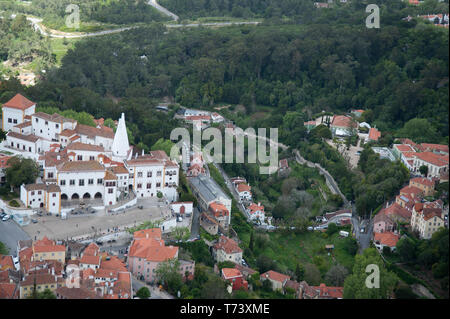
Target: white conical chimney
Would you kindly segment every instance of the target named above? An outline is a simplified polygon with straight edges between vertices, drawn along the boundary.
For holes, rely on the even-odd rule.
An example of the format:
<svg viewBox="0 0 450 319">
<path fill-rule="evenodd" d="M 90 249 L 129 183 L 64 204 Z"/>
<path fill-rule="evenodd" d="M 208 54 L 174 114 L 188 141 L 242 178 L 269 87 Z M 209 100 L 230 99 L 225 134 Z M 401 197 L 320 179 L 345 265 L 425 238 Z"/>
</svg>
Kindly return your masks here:
<svg viewBox="0 0 450 319">
<path fill-rule="evenodd" d="M 125 116 L 123 112 L 119 120 L 116 132 L 115 133 L 113 144 L 112 143 L 112 148 L 113 156 L 126 157 L 129 149 L 130 148 L 127 133 L 125 121 Z"/>
</svg>

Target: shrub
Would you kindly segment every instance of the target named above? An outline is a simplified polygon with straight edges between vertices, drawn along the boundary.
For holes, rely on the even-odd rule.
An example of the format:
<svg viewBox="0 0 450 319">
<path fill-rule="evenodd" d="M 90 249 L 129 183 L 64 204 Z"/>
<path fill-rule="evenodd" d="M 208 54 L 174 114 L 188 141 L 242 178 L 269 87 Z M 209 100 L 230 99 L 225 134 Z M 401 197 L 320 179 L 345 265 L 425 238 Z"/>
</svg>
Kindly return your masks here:
<svg viewBox="0 0 450 319">
<path fill-rule="evenodd" d="M 16 200 L 12 200 L 9 202 L 9 206 L 14 207 L 20 207 L 20 205 Z"/>
</svg>

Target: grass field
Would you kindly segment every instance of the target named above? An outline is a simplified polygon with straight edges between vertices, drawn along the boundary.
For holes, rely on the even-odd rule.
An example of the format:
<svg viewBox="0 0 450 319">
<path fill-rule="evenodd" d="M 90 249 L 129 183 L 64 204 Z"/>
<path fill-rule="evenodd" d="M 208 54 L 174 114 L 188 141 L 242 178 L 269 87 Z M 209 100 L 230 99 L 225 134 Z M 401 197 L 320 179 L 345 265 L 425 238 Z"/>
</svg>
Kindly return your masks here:
<svg viewBox="0 0 450 319">
<path fill-rule="evenodd" d="M 345 266 L 350 272 L 353 266 L 354 256 L 350 255 L 343 247 L 344 240 L 336 233 L 328 238 L 324 238 L 322 233 L 316 231 L 314 232 L 308 232 L 297 234 L 293 232 L 289 233 L 275 232 L 268 234 L 270 240 L 263 249 L 257 250 L 257 255 L 264 255 L 275 261 L 283 271 L 289 270 L 294 271 L 298 263 L 302 264 L 309 263 L 316 263 L 320 259 L 323 263 L 323 272 L 325 272 L 333 265 L 337 263 Z M 334 245 L 334 249 L 329 256 L 325 247 L 330 244 Z"/>
<path fill-rule="evenodd" d="M 75 44 L 75 43 L 80 40 L 76 38 L 65 39 L 57 38 L 52 38 L 51 41 L 52 52 L 56 55 L 56 65 L 59 66 L 61 65 L 61 61 L 63 57 L 67 52 L 69 49 L 73 49 Z"/>
</svg>

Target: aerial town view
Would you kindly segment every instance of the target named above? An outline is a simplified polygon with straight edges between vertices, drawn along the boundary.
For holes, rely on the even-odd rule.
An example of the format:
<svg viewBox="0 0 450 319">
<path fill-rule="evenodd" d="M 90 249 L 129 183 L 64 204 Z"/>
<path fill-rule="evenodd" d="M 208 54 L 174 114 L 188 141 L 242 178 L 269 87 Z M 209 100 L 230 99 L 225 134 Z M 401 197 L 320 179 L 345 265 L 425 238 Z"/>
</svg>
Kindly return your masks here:
<svg viewBox="0 0 450 319">
<path fill-rule="evenodd" d="M 324 299 L 344 303 L 341 299 L 449 299 L 449 0 L 0 0 L 0 299 L 134 299 L 148 299 L 150 303 L 169 299 L 178 304 L 177 313 L 216 316 L 221 312 L 241 314 L 228 303 L 220 309 L 192 305 L 192 299 L 213 300 L 246 299 L 247 313 L 269 313 L 270 301 L 281 299 L 295 309 L 307 299 Z M 258 308 L 253 300 L 269 302 Z"/>
</svg>

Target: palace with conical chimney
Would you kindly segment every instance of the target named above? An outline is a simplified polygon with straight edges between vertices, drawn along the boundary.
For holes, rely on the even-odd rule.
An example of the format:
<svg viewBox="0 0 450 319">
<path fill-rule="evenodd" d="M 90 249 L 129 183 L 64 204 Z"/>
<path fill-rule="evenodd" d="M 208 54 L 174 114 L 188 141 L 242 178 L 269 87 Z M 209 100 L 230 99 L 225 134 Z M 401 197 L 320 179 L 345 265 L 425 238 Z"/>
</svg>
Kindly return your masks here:
<svg viewBox="0 0 450 319">
<path fill-rule="evenodd" d="M 126 127 L 125 114 L 122 113 L 115 130 L 104 125 L 102 120 L 95 120 L 97 127 L 80 124 L 76 120 L 64 117 L 56 113 L 51 115 L 41 112 L 35 112 L 36 104 L 19 93 L 2 106 L 2 129 L 7 132 L 6 140 L 1 143 L 1 147 L 17 155 L 36 160 L 43 172 L 39 183 L 21 186 L 20 198 L 24 205 L 33 208 L 42 208 L 52 213 L 60 213 L 68 208 L 82 202 L 90 204 L 95 207 L 113 207 L 130 198 L 157 197 L 159 192 L 170 202 L 177 200 L 177 193 L 179 166 L 168 157 L 164 151 L 151 151 L 148 155 L 138 151 L 134 146 L 130 146 Z"/>
</svg>

